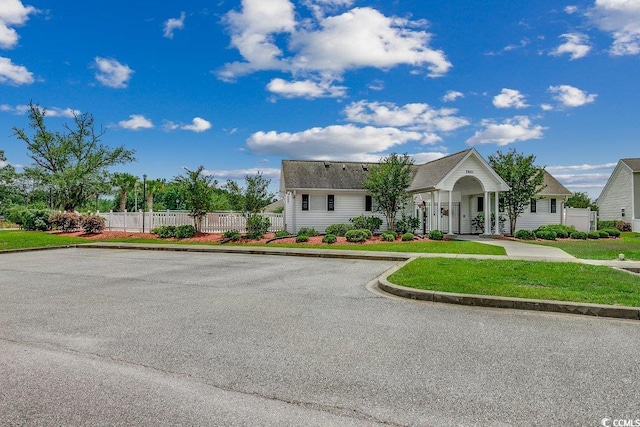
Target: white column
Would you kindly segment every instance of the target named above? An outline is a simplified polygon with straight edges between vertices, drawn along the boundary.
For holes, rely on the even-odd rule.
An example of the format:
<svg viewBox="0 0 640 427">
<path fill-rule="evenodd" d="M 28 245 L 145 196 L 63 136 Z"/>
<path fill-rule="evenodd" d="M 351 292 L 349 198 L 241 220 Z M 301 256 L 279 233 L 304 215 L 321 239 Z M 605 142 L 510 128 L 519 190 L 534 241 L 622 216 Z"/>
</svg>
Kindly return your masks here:
<svg viewBox="0 0 640 427">
<path fill-rule="evenodd" d="M 500 235 L 499 214 L 499 193 L 497 190 L 495 193 L 495 235 Z"/>
<path fill-rule="evenodd" d="M 453 202 L 452 201 L 452 190 L 449 190 L 448 193 L 448 234 L 453 234 L 453 219 L 452 212 L 453 214 L 452 206 Z"/>
<path fill-rule="evenodd" d="M 429 229 L 430 231 L 434 229 L 434 218 L 435 206 L 435 202 L 434 191 L 430 192 L 430 203 L 431 201 L 429 208 Z"/>
<path fill-rule="evenodd" d="M 491 214 L 490 203 L 490 194 L 487 190 L 484 193 L 484 202 L 483 209 L 485 217 L 485 223 L 484 234 L 491 234 L 491 227 L 490 218 Z"/>
<path fill-rule="evenodd" d="M 437 194 L 437 199 L 436 218 L 436 229 L 440 231 L 441 231 L 441 203 L 440 192 L 438 189 Z"/>
</svg>

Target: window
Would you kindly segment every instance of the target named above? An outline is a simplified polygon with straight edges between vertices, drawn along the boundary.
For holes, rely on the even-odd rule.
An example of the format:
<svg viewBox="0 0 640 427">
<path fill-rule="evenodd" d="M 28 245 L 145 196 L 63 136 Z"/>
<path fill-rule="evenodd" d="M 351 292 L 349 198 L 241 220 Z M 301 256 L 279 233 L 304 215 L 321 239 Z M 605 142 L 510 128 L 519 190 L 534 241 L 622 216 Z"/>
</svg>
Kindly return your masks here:
<svg viewBox="0 0 640 427">
<path fill-rule="evenodd" d="M 554 198 L 550 199 L 550 212 L 553 213 L 557 213 L 557 207 L 556 200 L 557 199 Z"/>
<path fill-rule="evenodd" d="M 480 196 L 477 199 L 477 211 L 479 212 L 483 212 L 484 210 L 484 197 Z"/>
<path fill-rule="evenodd" d="M 304 211 L 308 211 L 309 209 L 309 195 L 307 194 L 302 194 L 302 210 Z"/>
<path fill-rule="evenodd" d="M 365 211 L 372 211 L 372 196 L 368 195 L 366 195 L 365 198 Z"/>
<path fill-rule="evenodd" d="M 327 195 L 327 210 L 330 211 L 334 211 L 335 205 L 335 199 L 334 195 Z"/>
<path fill-rule="evenodd" d="M 532 198 L 530 202 L 530 212 L 532 213 L 536 213 L 537 211 L 537 200 L 534 198 Z"/>
</svg>

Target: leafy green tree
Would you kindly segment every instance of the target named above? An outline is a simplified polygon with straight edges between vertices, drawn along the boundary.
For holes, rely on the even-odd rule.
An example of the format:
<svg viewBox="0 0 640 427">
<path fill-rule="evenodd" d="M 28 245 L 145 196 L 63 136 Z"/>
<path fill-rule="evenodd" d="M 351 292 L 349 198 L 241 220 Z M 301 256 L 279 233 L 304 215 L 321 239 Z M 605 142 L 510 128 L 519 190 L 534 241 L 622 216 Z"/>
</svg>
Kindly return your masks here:
<svg viewBox="0 0 640 427">
<path fill-rule="evenodd" d="M 56 205 L 64 208 L 65 211 L 73 211 L 78 206 L 82 206 L 99 191 L 103 183 L 108 181 L 107 174 L 109 168 L 115 165 L 128 163 L 135 160 L 133 150 L 128 150 L 123 147 L 109 148 L 100 142 L 105 131 L 96 131 L 93 115 L 85 113 L 74 116 L 74 127 L 64 124 L 64 132 L 52 132 L 47 129 L 45 123 L 46 110 L 30 102 L 29 109 L 29 127 L 32 131 L 31 136 L 23 129 L 13 127 L 15 137 L 26 143 L 29 157 L 34 161 L 33 166 L 25 168 L 25 174 L 53 190 Z"/>
<path fill-rule="evenodd" d="M 495 171 L 509 186 L 510 190 L 502 194 L 502 204 L 509 217 L 511 234 L 514 234 L 516 230 L 517 219 L 529 205 L 531 200 L 542 188 L 544 173 L 544 168 L 535 165 L 535 155 L 526 156 L 517 152 L 513 148 L 507 153 L 503 153 L 499 151 L 494 155 L 489 155 L 489 163 Z"/>
<path fill-rule="evenodd" d="M 185 174 L 175 178 L 175 181 L 180 185 L 185 204 L 190 213 L 189 214 L 194 220 L 194 225 L 197 231 L 201 231 L 201 226 L 202 220 L 212 208 L 212 197 L 214 193 L 214 189 L 217 183 L 212 176 L 203 174 L 204 166 L 199 166 L 196 170 L 192 171 L 185 168 Z"/>
<path fill-rule="evenodd" d="M 598 207 L 590 198 L 586 192 L 577 192 L 570 196 L 565 203 L 565 206 L 575 208 L 591 208 L 592 211 L 598 211 Z"/>
<path fill-rule="evenodd" d="M 396 214 L 404 208 L 410 199 L 410 195 L 407 191 L 411 180 L 411 171 L 413 163 L 412 159 L 406 154 L 399 155 L 394 152 L 388 156 L 381 159 L 380 163 L 371 167 L 369 175 L 363 186 L 368 191 L 371 196 L 375 206 L 375 210 L 384 214 L 386 218 L 389 230 L 395 230 L 395 224 Z"/>
<path fill-rule="evenodd" d="M 0 150 L 0 200 L 3 204 L 7 201 L 15 194 L 15 187 L 16 173 L 14 168 L 7 161 L 3 150 Z"/>
<path fill-rule="evenodd" d="M 275 201 L 275 194 L 269 193 L 268 188 L 272 181 L 259 173 L 253 176 L 245 175 L 245 187 L 242 187 L 232 180 L 228 180 L 224 188 L 227 192 L 227 196 L 231 205 L 233 210 L 241 212 L 257 213 L 262 211 L 266 206 Z"/>
<path fill-rule="evenodd" d="M 119 201 L 118 210 L 120 212 L 124 212 L 127 207 L 127 203 L 128 193 L 134 190 L 137 182 L 137 177 L 129 173 L 114 173 L 111 178 L 111 185 L 116 188 L 116 196 Z"/>
<path fill-rule="evenodd" d="M 152 180 L 146 180 L 146 197 L 147 211 L 153 211 L 154 201 L 154 196 L 162 191 L 164 187 L 164 182 L 161 180 L 154 179 Z"/>
<path fill-rule="evenodd" d="M 238 212 L 244 212 L 245 210 L 243 188 L 235 181 L 231 180 L 227 180 L 226 184 L 224 185 L 224 189 L 227 193 L 227 197 L 231 206 L 231 210 Z"/>
</svg>

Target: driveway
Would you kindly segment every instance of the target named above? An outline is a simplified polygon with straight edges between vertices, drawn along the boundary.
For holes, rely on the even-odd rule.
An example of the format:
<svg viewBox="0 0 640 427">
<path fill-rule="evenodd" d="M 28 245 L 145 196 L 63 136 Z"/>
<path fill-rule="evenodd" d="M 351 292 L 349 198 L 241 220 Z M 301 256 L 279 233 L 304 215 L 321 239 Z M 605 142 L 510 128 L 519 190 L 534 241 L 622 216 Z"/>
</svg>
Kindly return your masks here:
<svg viewBox="0 0 640 427">
<path fill-rule="evenodd" d="M 247 255 L 90 249 L 81 248 L 0 255 L 0 425 L 129 425 L 304 426 L 598 425 L 603 418 L 640 419 L 637 397 L 640 393 L 640 322 L 414 302 L 384 297 L 367 290 L 366 284 L 393 265 L 389 262 Z"/>
</svg>

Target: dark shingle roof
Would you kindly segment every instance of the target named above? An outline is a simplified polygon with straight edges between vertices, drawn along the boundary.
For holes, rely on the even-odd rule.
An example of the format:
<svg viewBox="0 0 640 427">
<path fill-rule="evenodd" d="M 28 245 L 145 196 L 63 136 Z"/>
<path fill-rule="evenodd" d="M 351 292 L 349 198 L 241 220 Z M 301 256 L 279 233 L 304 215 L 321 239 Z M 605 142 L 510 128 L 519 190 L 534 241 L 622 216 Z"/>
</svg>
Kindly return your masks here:
<svg viewBox="0 0 640 427">
<path fill-rule="evenodd" d="M 627 158 L 625 159 L 621 159 L 622 162 L 626 164 L 629 168 L 631 168 L 633 172 L 640 172 L 640 158 Z"/>
<path fill-rule="evenodd" d="M 571 196 L 573 193 L 565 187 L 558 181 L 548 172 L 545 169 L 543 179 L 543 187 L 541 191 L 536 195 L 543 196 Z"/>
<path fill-rule="evenodd" d="M 472 149 L 468 149 L 415 167 L 416 172 L 408 189 L 408 191 L 414 191 L 432 188 L 442 180 Z"/>
<path fill-rule="evenodd" d="M 369 173 L 368 169 L 375 164 L 368 163 L 322 161 L 282 160 L 282 172 L 287 189 L 363 189 L 362 183 L 365 181 Z"/>
</svg>

